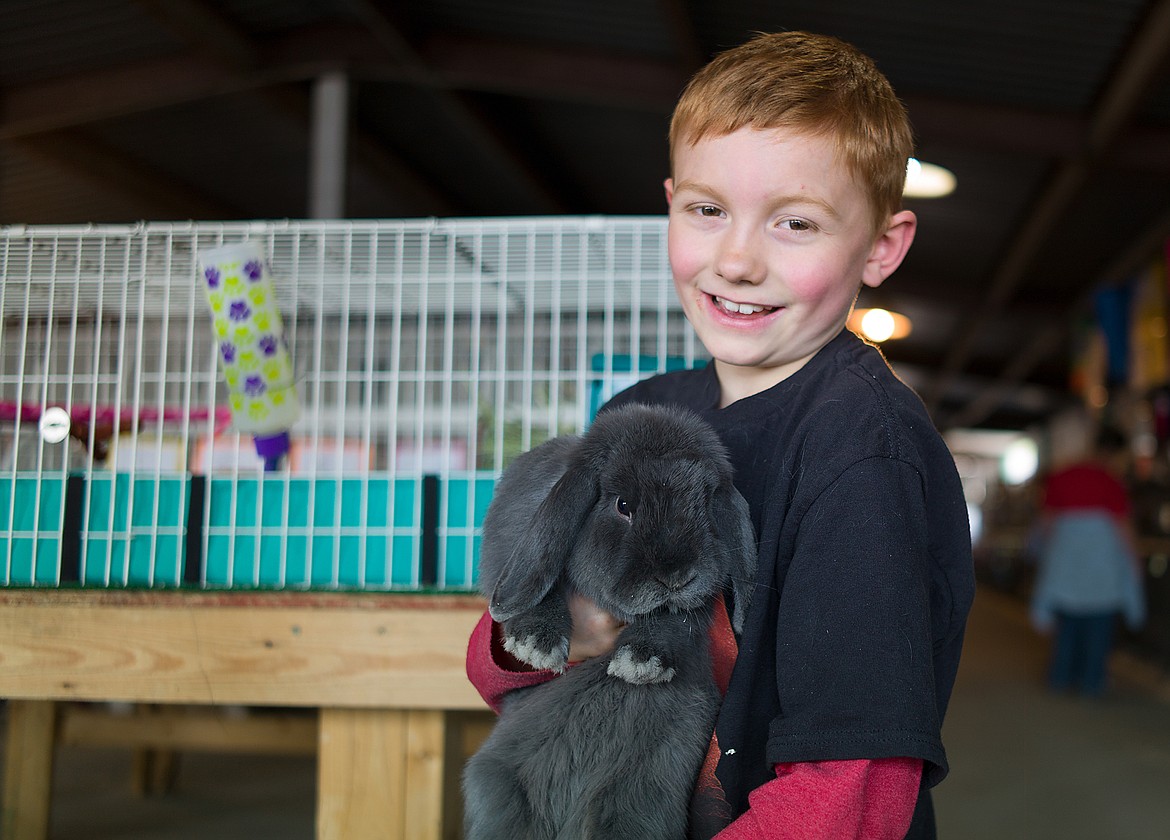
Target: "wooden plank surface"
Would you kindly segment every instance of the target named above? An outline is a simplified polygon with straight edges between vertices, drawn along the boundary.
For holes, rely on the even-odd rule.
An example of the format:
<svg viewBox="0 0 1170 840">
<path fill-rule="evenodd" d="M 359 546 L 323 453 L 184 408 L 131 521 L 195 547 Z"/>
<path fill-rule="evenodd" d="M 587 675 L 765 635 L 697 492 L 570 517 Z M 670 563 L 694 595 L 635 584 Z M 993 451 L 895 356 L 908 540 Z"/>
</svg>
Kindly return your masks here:
<svg viewBox="0 0 1170 840">
<path fill-rule="evenodd" d="M 56 711 L 54 703 L 46 701 L 13 701 L 7 706 L 8 732 L 5 753 L 5 772 L 2 805 L 0 812 L 0 836 L 8 840 L 43 840 L 47 836 L 50 811 L 50 797 L 53 763 L 53 744 Z"/>
<path fill-rule="evenodd" d="M 177 593 L 35 590 L 0 592 L 0 698 L 118 700 L 142 702 L 433 709 L 482 709 L 483 703 L 465 677 L 464 663 L 467 640 L 485 605 L 477 596 L 456 596 L 278 593 Z"/>
</svg>

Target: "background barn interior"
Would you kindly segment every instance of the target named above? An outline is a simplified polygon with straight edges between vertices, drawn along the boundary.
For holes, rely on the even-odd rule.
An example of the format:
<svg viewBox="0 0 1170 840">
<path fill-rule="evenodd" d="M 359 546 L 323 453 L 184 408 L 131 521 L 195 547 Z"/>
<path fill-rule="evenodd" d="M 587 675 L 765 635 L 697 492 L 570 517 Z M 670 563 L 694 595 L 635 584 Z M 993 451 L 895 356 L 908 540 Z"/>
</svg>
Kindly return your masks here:
<svg viewBox="0 0 1170 840">
<path fill-rule="evenodd" d="M 920 392 L 957 455 L 980 524 L 979 570 L 986 584 L 1018 596 L 1028 591 L 1032 485 L 1004 482 L 1003 456 L 1022 440 L 1033 442 L 1042 468 L 1075 447 L 1074 408 L 1083 405 L 1126 426 L 1141 461 L 1136 479 L 1152 621 L 1128 648 L 1160 669 L 1170 660 L 1170 461 L 1170 352 L 1167 348 L 1167 243 L 1170 238 L 1170 1 L 1028 0 L 1004 8 L 965 2 L 772 2 L 436 0 L 391 3 L 372 0 L 14 0 L 0 28 L 0 223 L 4 228 L 0 397 L 11 416 L 0 421 L 0 530 L 6 583 L 58 582 L 70 475 L 108 490 L 103 527 L 74 523 L 75 573 L 128 584 L 132 557 L 228 547 L 227 584 L 288 584 L 289 539 L 318 533 L 326 563 L 311 585 L 467 586 L 473 569 L 478 472 L 497 472 L 508 452 L 585 423 L 597 397 L 629 376 L 702 359 L 666 295 L 627 300 L 628 278 L 659 285 L 665 276 L 659 236 L 669 110 L 686 77 L 711 55 L 759 30 L 804 28 L 842 36 L 873 56 L 909 107 L 920 157 L 953 170 L 959 188 L 944 199 L 909 199 L 921 229 L 907 262 L 880 292 L 860 300 L 908 314 L 913 333 L 882 348 L 897 371 Z M 197 246 L 256 238 L 270 250 L 306 408 L 282 489 L 266 498 L 247 439 L 191 414 L 225 401 L 202 299 L 192 291 Z M 60 446 L 43 442 L 32 413 L 53 404 L 117 409 L 109 453 L 94 458 L 103 431 L 89 427 Z M 159 499 L 178 487 L 178 509 L 189 512 L 194 479 L 208 481 L 201 529 L 158 517 Z M 407 542 L 408 566 L 366 577 L 371 544 Z M 346 503 L 345 480 L 380 489 L 388 515 L 377 521 Z M 565 253 L 583 253 L 600 286 L 565 279 Z M 17 524 L 18 479 L 37 481 L 37 505 Z M 252 517 L 217 519 L 216 486 Z M 289 502 L 311 492 L 314 521 L 289 519 Z M 396 247 L 420 272 L 390 277 Z M 177 405 L 186 421 L 145 420 Z M 146 483 L 117 484 L 120 469 Z"/>
</svg>

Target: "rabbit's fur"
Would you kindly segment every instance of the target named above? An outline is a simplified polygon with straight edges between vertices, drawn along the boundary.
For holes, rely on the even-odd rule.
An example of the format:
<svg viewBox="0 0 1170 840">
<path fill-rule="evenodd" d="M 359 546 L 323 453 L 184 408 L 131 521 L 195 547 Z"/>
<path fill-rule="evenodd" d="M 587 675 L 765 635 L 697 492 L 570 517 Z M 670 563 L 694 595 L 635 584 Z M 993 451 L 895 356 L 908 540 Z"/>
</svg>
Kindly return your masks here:
<svg viewBox="0 0 1170 840">
<path fill-rule="evenodd" d="M 465 835 L 469 840 L 624 840 L 680 840 L 687 835 L 688 806 L 711 736 L 719 698 L 712 679 L 708 631 L 715 597 L 730 583 L 734 597 L 733 624 L 740 630 L 753 584 L 757 550 L 747 505 L 732 484 L 732 469 L 715 431 L 694 414 L 677 409 L 632 405 L 601 413 L 585 436 L 556 438 L 519 457 L 501 478 L 485 520 L 479 580 L 493 618 L 503 626 L 505 648 L 534 667 L 565 671 L 562 677 L 508 694 L 492 734 L 464 771 Z M 571 622 L 566 600 L 570 589 L 583 594 L 626 623 L 614 652 L 566 669 Z"/>
</svg>

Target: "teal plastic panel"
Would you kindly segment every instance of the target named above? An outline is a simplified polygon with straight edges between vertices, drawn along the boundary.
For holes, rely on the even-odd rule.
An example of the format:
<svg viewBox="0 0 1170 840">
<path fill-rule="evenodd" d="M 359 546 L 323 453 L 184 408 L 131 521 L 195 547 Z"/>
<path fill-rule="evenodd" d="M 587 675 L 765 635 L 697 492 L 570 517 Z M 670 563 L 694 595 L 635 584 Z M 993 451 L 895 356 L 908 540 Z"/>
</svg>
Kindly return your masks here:
<svg viewBox="0 0 1170 840">
<path fill-rule="evenodd" d="M 452 476 L 441 486 L 440 549 L 440 562 L 439 583 L 448 588 L 474 588 L 478 581 L 478 564 L 483 521 L 492 497 L 496 480 L 494 474 L 486 472 Z"/>
<path fill-rule="evenodd" d="M 203 520 L 188 523 L 191 494 L 190 476 L 93 472 L 86 475 L 81 511 L 79 582 L 85 586 L 177 587 L 184 585 L 188 526 L 204 537 L 203 581 L 212 587 L 391 588 L 419 586 L 423 537 L 422 478 L 385 476 L 322 478 L 274 476 L 208 478 Z M 0 585 L 56 585 L 60 579 L 66 476 L 21 475 L 0 480 Z M 439 587 L 473 588 L 477 582 L 482 523 L 496 482 L 491 473 L 466 473 L 441 483 L 438 529 Z"/>
<path fill-rule="evenodd" d="M 210 479 L 208 486 L 208 528 L 205 570 L 207 583 L 220 586 L 369 587 L 409 586 L 415 583 L 421 518 L 421 479 L 377 476 L 347 478 L 310 478 L 273 476 Z"/>
<path fill-rule="evenodd" d="M 81 582 L 88 586 L 120 585 L 137 586 L 180 586 L 185 561 L 187 514 L 190 491 L 190 477 L 184 474 L 139 475 L 94 472 L 89 475 L 83 506 L 81 540 Z"/>
<path fill-rule="evenodd" d="M 15 474 L 0 479 L 0 581 L 6 585 L 51 585 L 57 582 L 61 543 L 61 529 L 64 511 L 65 477 L 58 475 Z"/>
</svg>

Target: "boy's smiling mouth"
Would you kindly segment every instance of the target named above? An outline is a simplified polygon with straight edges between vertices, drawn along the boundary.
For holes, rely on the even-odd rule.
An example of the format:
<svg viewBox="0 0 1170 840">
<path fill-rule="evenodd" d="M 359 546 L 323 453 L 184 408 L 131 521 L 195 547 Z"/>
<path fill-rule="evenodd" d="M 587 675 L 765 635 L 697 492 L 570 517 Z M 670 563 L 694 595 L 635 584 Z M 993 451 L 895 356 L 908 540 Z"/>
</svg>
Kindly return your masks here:
<svg viewBox="0 0 1170 840">
<path fill-rule="evenodd" d="M 744 303 L 739 303 L 725 299 L 715 295 L 710 296 L 716 308 L 729 314 L 750 316 L 762 313 L 766 314 L 775 311 L 778 307 L 771 307 L 758 304 Z"/>
</svg>

